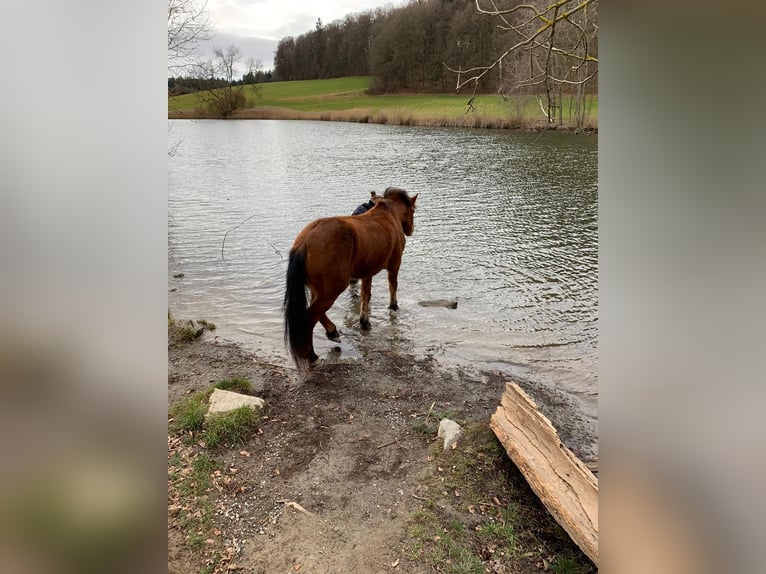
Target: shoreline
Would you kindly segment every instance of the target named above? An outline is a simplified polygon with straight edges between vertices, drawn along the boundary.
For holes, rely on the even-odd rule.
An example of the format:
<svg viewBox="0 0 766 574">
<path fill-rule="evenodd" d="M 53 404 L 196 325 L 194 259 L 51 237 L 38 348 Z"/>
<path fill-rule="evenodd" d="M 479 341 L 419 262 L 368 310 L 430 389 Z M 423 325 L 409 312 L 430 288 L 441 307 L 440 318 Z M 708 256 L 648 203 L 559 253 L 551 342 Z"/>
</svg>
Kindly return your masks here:
<svg viewBox="0 0 766 574">
<path fill-rule="evenodd" d="M 483 129 L 500 129 L 529 132 L 560 131 L 576 134 L 598 135 L 598 119 L 590 120 L 587 125 L 579 129 L 568 123 L 550 124 L 544 120 L 523 118 L 516 116 L 502 117 L 486 115 L 476 112 L 458 117 L 441 115 L 429 116 L 414 113 L 405 109 L 386 109 L 375 111 L 368 108 L 358 108 L 343 110 L 304 111 L 274 106 L 260 106 L 235 111 L 231 116 L 224 118 L 200 109 L 192 110 L 168 110 L 168 120 L 203 120 L 207 119 L 228 120 L 292 120 L 329 121 L 427 127 L 453 127 Z"/>
</svg>

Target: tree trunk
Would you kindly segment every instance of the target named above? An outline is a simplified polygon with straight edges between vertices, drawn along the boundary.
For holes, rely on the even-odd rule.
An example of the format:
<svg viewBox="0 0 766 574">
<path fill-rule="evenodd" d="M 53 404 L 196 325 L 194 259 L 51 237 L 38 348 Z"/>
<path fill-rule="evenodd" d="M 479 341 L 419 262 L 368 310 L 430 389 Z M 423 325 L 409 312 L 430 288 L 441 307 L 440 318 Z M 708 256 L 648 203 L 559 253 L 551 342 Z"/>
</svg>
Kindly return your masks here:
<svg viewBox="0 0 766 574">
<path fill-rule="evenodd" d="M 550 513 L 586 555 L 598 566 L 598 481 L 591 471 L 560 440 L 556 431 L 548 419 L 539 412 L 534 402 L 517 384 L 508 382 L 500 405 L 492 416 L 490 426 L 511 458 Z"/>
</svg>

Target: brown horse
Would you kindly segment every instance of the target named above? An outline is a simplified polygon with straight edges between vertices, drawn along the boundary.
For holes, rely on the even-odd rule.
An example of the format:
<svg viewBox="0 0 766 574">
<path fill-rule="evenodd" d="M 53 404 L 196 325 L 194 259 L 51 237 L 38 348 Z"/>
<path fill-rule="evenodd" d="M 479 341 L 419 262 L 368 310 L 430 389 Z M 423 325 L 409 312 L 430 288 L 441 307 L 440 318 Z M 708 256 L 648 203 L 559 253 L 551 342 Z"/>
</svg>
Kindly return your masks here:
<svg viewBox="0 0 766 574">
<path fill-rule="evenodd" d="M 398 273 L 407 236 L 412 235 L 414 228 L 413 219 L 417 195 L 410 196 L 403 189 L 388 187 L 382 197 L 375 198 L 375 206 L 359 216 L 341 216 L 318 219 L 308 224 L 298 235 L 290 251 L 286 279 L 286 289 L 283 306 L 285 325 L 285 341 L 299 370 L 318 359 L 313 346 L 313 329 L 317 322 L 321 323 L 329 340 L 340 341 L 336 327 L 325 314 L 354 277 L 362 280 L 361 295 L 360 326 L 369 330 L 369 304 L 373 276 L 385 268 L 388 273 L 390 300 L 389 309 L 398 310 L 396 293 Z M 311 304 L 307 304 L 306 285 L 311 293 Z"/>
</svg>

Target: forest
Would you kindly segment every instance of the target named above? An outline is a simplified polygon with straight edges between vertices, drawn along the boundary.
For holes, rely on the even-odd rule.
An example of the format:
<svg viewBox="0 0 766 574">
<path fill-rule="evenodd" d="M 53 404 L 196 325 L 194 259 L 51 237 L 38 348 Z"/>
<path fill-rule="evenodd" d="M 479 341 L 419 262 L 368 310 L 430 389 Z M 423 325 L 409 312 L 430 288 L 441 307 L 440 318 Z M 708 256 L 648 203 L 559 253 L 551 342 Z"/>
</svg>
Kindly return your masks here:
<svg viewBox="0 0 766 574">
<path fill-rule="evenodd" d="M 557 90 L 597 92 L 598 25 L 597 2 L 549 1 L 522 4 L 517 0 L 511 2 L 460 0 L 414 0 L 407 5 L 347 15 L 344 19 L 325 24 L 318 19 L 314 29 L 298 36 L 281 38 L 275 53 L 273 79 L 278 81 L 316 79 L 361 75 L 374 75 L 371 93 L 408 92 L 453 92 L 461 83 L 480 92 L 533 93 L 556 86 Z"/>
</svg>

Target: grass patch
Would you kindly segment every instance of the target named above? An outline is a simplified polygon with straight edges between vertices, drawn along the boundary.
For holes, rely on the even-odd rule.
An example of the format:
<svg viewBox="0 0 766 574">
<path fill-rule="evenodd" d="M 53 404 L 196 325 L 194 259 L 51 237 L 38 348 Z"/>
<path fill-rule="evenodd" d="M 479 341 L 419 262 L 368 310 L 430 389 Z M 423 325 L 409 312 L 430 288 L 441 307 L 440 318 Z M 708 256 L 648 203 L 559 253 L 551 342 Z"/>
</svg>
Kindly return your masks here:
<svg viewBox="0 0 766 574">
<path fill-rule="evenodd" d="M 523 127 L 543 127 L 546 123 L 536 97 L 531 95 L 512 96 L 506 99 L 490 94 L 477 94 L 472 103 L 474 110 L 466 111 L 470 94 L 402 94 L 368 95 L 366 91 L 373 79 L 368 76 L 284 82 L 274 82 L 244 87 L 247 108 L 235 112 L 233 118 L 250 119 L 300 119 L 407 125 L 511 129 Z M 199 110 L 205 107 L 196 93 L 168 98 L 169 115 L 174 118 L 195 117 L 209 117 Z M 586 101 L 588 112 L 586 126 L 597 127 L 598 109 L 598 96 L 589 96 Z M 572 97 L 564 96 L 562 102 L 564 124 L 572 123 L 574 104 Z"/>
<path fill-rule="evenodd" d="M 185 533 L 185 545 L 192 551 L 199 551 L 209 535 L 214 509 L 210 496 L 212 489 L 212 476 L 221 466 L 208 452 L 196 452 L 190 447 L 176 447 L 175 451 L 168 455 L 168 490 L 170 525 L 175 526 Z"/>
<path fill-rule="evenodd" d="M 257 427 L 260 420 L 260 414 L 250 407 L 244 406 L 227 413 L 212 416 L 205 422 L 205 440 L 208 447 L 214 448 L 223 444 L 231 445 L 244 444 L 246 440 Z"/>
<path fill-rule="evenodd" d="M 209 390 L 205 391 L 206 397 L 208 399 L 213 390 L 216 388 L 242 394 L 251 394 L 251 384 L 249 380 L 235 376 L 234 378 L 226 379 L 216 382 Z"/>
<path fill-rule="evenodd" d="M 249 395 L 251 391 L 251 384 L 247 379 L 237 377 L 218 381 L 207 389 L 194 394 L 172 406 L 169 412 L 170 418 L 169 429 L 176 434 L 186 434 L 192 443 L 200 434 L 208 447 L 213 448 L 228 444 L 243 444 L 256 428 L 260 420 L 260 412 L 246 406 L 234 410 L 227 413 L 217 414 L 206 419 L 205 415 L 208 409 L 210 395 L 216 388 Z"/>
<path fill-rule="evenodd" d="M 562 574 L 583 574 L 595 572 L 595 567 L 570 539 L 544 508 L 510 460 L 486 423 L 471 423 L 464 425 L 464 434 L 456 449 L 444 452 L 440 441 L 435 441 L 430 451 L 431 472 L 421 486 L 419 497 L 425 499 L 420 509 L 409 518 L 408 539 L 402 553 L 409 561 L 431 567 L 436 571 L 455 574 L 491 571 L 536 572 L 545 567 Z"/>
<path fill-rule="evenodd" d="M 170 411 L 171 420 L 170 429 L 177 433 L 186 431 L 189 432 L 194 432 L 202 430 L 205 416 L 208 407 L 207 402 L 207 398 L 204 393 L 198 393 L 173 406 Z"/>
<path fill-rule="evenodd" d="M 215 448 L 223 445 L 244 443 L 252 436 L 260 420 L 260 413 L 248 406 L 205 418 L 210 396 L 216 388 L 244 394 L 252 394 L 250 381 L 240 376 L 218 381 L 206 389 L 189 396 L 169 408 L 168 465 L 168 528 L 177 528 L 184 534 L 185 546 L 205 559 L 206 571 L 222 572 L 224 567 L 223 551 L 231 558 L 231 548 L 225 548 L 220 530 L 214 529 L 215 501 L 219 492 L 229 484 L 223 466 L 215 457 Z M 169 314 L 169 326 L 172 319 Z"/>
</svg>

